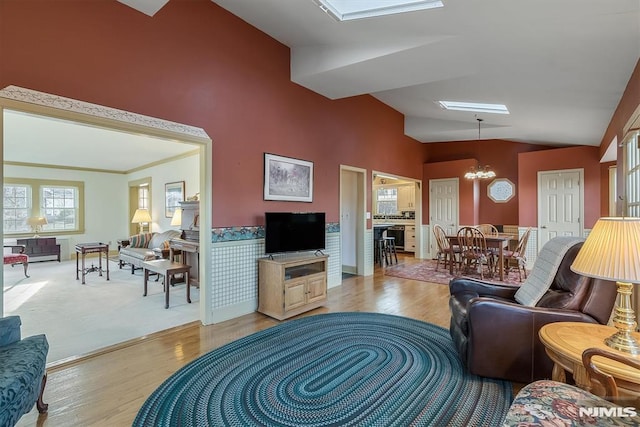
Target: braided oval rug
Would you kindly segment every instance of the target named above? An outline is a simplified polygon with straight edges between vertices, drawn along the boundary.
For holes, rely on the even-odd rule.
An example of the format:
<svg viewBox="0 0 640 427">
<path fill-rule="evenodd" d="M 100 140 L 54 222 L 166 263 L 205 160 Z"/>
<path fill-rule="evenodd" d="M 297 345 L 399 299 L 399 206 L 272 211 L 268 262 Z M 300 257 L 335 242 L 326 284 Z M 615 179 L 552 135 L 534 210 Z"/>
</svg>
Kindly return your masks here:
<svg viewBox="0 0 640 427">
<path fill-rule="evenodd" d="M 512 399 L 512 390 L 509 382 L 478 377 L 465 372 L 447 330 L 435 325 L 407 318 L 383 314 L 354 312 L 323 314 L 292 320 L 237 340 L 198 358 L 169 377 L 145 402 L 134 420 L 133 426 L 397 426 L 500 426 Z"/>
</svg>

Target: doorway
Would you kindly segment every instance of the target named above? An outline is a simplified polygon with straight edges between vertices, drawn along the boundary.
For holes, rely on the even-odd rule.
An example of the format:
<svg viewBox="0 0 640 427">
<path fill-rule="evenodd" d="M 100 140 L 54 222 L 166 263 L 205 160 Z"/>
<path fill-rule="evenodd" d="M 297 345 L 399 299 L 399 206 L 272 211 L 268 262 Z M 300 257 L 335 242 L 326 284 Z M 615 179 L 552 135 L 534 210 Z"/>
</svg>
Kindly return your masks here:
<svg viewBox="0 0 640 427">
<path fill-rule="evenodd" d="M 389 230 L 393 234 L 403 232 L 402 250 L 408 255 L 417 258 L 424 258 L 427 249 L 423 248 L 423 242 L 427 241 L 423 235 L 422 218 L 422 181 L 378 171 L 372 171 L 372 224 L 391 224 L 393 228 L 388 228 L 385 234 L 390 237 Z M 370 261 L 373 262 L 373 256 Z"/>
<path fill-rule="evenodd" d="M 7 130 L 4 121 L 4 111 L 18 112 L 21 114 L 39 116 L 61 121 L 78 123 L 90 127 L 125 133 L 157 138 L 177 144 L 196 146 L 199 166 L 199 179 L 201 221 L 204 225 L 200 229 L 200 251 L 204 254 L 211 253 L 211 239 L 205 232 L 211 229 L 211 198 L 206 196 L 211 195 L 211 167 L 212 155 L 211 140 L 202 129 L 105 107 L 12 86 L 0 90 L 0 128 L 4 128 L 5 133 L 0 133 L 0 152 L 4 154 Z M 200 303 L 198 309 L 200 322 L 207 324 L 211 322 L 212 314 L 207 301 L 211 293 L 209 280 L 200 289 Z M 211 258 L 203 255 L 203 260 L 199 265 L 199 276 L 204 277 L 211 277 Z M 4 295 L 0 293 L 0 315 L 4 314 Z M 113 239 L 124 237 L 119 234 L 126 234 L 126 228 L 118 233 L 114 233 Z M 4 290 L 4 273 L 0 278 L 0 283 Z M 125 181 L 121 192 L 126 195 L 127 189 Z M 117 155 L 126 156 L 126 150 L 122 149 Z M 71 156 L 72 152 L 66 152 L 61 148 L 62 153 Z M 96 156 L 89 152 L 84 154 Z M 123 212 L 123 217 L 128 214 Z M 4 240 L 4 228 L 2 234 Z"/>
<path fill-rule="evenodd" d="M 366 218 L 365 212 L 366 200 L 366 170 L 342 165 L 340 169 L 340 225 L 342 274 L 365 275 L 365 240 Z"/>
<path fill-rule="evenodd" d="M 584 211 L 583 202 L 584 198 L 582 182 L 584 173 L 583 169 L 573 169 L 569 170 L 562 170 L 538 172 L 538 248 L 542 248 L 546 242 L 557 236 L 582 236 Z"/>
</svg>

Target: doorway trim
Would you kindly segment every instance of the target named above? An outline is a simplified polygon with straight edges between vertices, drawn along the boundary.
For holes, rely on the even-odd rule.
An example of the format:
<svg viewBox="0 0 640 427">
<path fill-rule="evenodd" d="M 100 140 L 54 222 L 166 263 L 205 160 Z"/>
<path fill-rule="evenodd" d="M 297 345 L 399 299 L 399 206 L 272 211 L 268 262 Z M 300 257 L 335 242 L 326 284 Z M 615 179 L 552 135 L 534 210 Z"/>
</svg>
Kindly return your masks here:
<svg viewBox="0 0 640 427">
<path fill-rule="evenodd" d="M 451 178 L 429 179 L 429 226 L 432 236 L 434 227 L 438 222 L 434 218 L 434 214 L 436 211 L 436 199 L 433 194 L 434 187 L 437 185 L 448 182 L 452 183 L 455 188 L 455 206 L 453 223 L 445 224 L 439 224 L 450 234 L 456 232 L 460 226 L 460 181 L 458 177 Z M 430 239 L 429 256 L 432 258 L 436 258 L 438 249 L 435 241 Z"/>
<path fill-rule="evenodd" d="M 342 185 L 343 187 L 342 175 L 344 171 L 356 173 L 358 190 L 356 208 L 356 262 L 356 275 L 366 275 L 365 251 L 366 245 L 366 226 L 367 220 L 366 216 L 367 196 L 366 181 L 367 173 L 366 169 L 359 168 L 346 165 L 340 165 L 340 234 L 341 258 L 342 256 L 342 243 L 344 230 L 342 226 L 343 202 Z"/>
<path fill-rule="evenodd" d="M 15 86 L 8 86 L 0 90 L 0 158 L 4 163 L 4 110 L 7 109 L 76 122 L 130 133 L 141 134 L 172 140 L 181 143 L 196 145 L 199 149 L 200 167 L 200 218 L 202 225 L 200 229 L 200 251 L 202 260 L 199 264 L 199 277 L 211 277 L 211 240 L 212 216 L 212 140 L 204 130 L 200 128 L 86 102 Z M 210 280 L 204 280 L 200 290 L 200 321 L 205 324 L 212 324 L 212 313 L 209 299 L 212 293 Z M 4 315 L 4 298 L 0 292 L 0 316 Z M 0 287 L 4 288 L 4 277 L 0 274 Z M 4 238 L 4 228 L 0 225 L 0 237 Z M 0 200 L 0 210 L 2 206 L 4 200 Z M 1 184 L 5 184 L 3 175 Z"/>
</svg>

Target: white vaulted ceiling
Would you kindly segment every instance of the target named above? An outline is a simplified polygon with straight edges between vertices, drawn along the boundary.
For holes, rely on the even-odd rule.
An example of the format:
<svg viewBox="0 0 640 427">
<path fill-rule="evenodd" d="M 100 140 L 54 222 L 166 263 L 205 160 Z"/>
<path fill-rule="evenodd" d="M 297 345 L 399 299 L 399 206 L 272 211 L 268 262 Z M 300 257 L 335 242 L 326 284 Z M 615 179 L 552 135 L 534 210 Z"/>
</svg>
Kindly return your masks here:
<svg viewBox="0 0 640 427">
<path fill-rule="evenodd" d="M 482 120 L 482 138 L 496 138 L 531 143 L 558 145 L 599 145 L 608 124 L 640 55 L 640 0 L 535 0 L 443 0 L 443 8 L 351 21 L 338 22 L 326 14 L 311 0 L 213 0 L 218 4 L 291 48 L 291 80 L 333 99 L 364 94 L 371 94 L 405 115 L 405 134 L 423 142 L 477 139 L 477 124 L 474 113 L 442 110 L 437 104 L 439 100 L 462 101 L 506 104 L 511 115 L 477 114 Z"/>
<path fill-rule="evenodd" d="M 495 138 L 538 144 L 561 145 L 599 145 L 640 54 L 640 0 L 442 0 L 445 7 L 370 18 L 339 22 L 323 11 L 314 0 L 211 0 L 291 48 L 291 80 L 331 99 L 370 94 L 405 115 L 405 134 L 423 142 L 450 141 L 476 139 L 478 135 L 475 113 L 442 110 L 436 102 L 442 100 L 506 104 L 511 115 L 477 114 L 482 120 L 482 139 Z M 167 0 L 120 0 L 139 10 L 161 8 Z M 350 0 L 354 2 L 376 3 L 376 0 Z"/>
</svg>

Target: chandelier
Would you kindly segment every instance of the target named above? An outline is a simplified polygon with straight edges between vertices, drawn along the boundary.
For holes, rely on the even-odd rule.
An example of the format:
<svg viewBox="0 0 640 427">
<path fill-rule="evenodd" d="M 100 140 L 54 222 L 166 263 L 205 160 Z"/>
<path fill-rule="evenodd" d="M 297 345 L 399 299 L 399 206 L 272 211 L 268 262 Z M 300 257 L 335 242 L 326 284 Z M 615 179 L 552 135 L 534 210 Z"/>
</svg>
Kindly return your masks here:
<svg viewBox="0 0 640 427">
<path fill-rule="evenodd" d="M 495 177 L 496 173 L 487 165 L 483 167 L 479 165 L 475 168 L 471 167 L 471 170 L 464 175 L 465 178 L 470 180 L 481 179 L 487 179 Z M 484 119 L 476 118 L 478 122 L 478 140 L 481 140 L 480 133 L 480 129 L 481 123 Z"/>
<path fill-rule="evenodd" d="M 477 168 L 471 168 L 471 170 L 464 175 L 465 178 L 470 180 L 481 179 L 486 179 L 495 177 L 496 173 L 487 165 L 483 167 L 478 165 Z"/>
</svg>

